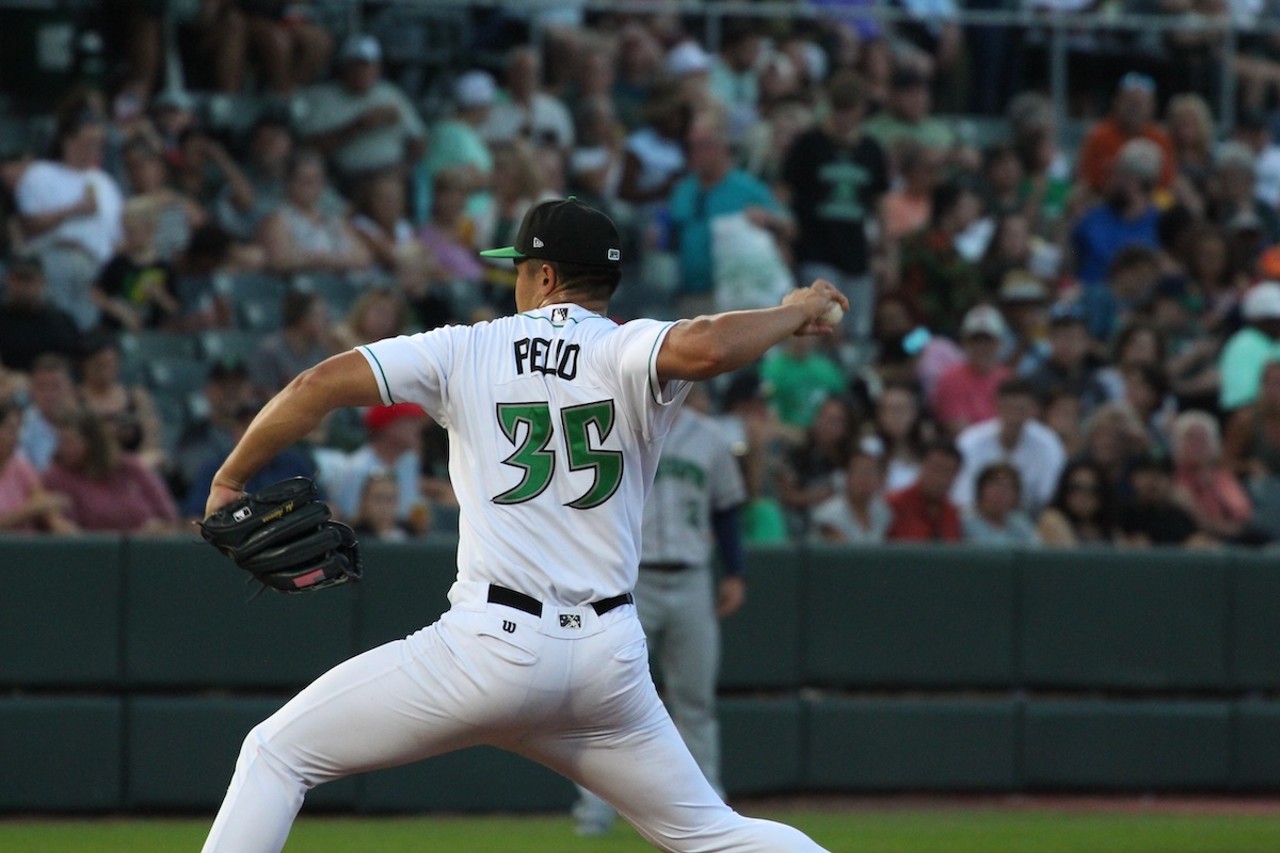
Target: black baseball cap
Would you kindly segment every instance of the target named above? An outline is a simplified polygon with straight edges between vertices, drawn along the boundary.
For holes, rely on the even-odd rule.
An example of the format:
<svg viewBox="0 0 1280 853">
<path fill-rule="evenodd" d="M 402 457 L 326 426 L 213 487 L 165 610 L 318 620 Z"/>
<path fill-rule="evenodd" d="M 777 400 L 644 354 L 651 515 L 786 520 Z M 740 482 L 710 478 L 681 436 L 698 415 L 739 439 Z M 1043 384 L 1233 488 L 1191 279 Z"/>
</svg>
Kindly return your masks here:
<svg viewBox="0 0 1280 853">
<path fill-rule="evenodd" d="M 567 263 L 617 268 L 621 263 L 620 237 L 616 226 L 608 216 L 571 196 L 566 199 L 541 202 L 526 213 L 513 246 L 482 251 L 480 256 L 521 260 L 528 258 Z"/>
</svg>

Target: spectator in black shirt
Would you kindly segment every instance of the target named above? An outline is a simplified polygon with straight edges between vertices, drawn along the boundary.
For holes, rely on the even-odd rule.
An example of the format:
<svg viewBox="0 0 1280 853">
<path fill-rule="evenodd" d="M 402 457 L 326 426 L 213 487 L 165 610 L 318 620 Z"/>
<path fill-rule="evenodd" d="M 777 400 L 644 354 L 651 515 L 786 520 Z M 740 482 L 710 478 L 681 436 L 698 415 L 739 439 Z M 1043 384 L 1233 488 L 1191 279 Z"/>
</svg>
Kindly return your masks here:
<svg viewBox="0 0 1280 853">
<path fill-rule="evenodd" d="M 103 269 L 90 294 L 101 310 L 102 324 L 104 328 L 137 331 L 143 328 L 158 328 L 181 312 L 173 267 L 159 257 L 155 244 L 159 207 L 151 199 L 135 198 L 126 203 L 122 220 L 125 241 Z"/>
<path fill-rule="evenodd" d="M 1046 358 L 1027 378 L 1038 397 L 1043 400 L 1056 390 L 1065 390 L 1080 397 L 1082 414 L 1086 417 L 1096 406 L 1108 400 L 1107 388 L 1099 378 L 1098 371 L 1102 364 L 1090 351 L 1090 341 L 1084 313 L 1073 307 L 1051 311 L 1048 334 L 1049 352 Z"/>
<path fill-rule="evenodd" d="M 1147 456 L 1135 463 L 1130 472 L 1131 498 L 1124 502 L 1119 510 L 1118 523 L 1121 543 L 1131 547 L 1169 546 L 1206 546 L 1214 544 L 1214 539 L 1199 531 L 1192 515 L 1175 501 L 1173 494 L 1172 464 L 1167 457 Z"/>
<path fill-rule="evenodd" d="M 204 389 L 205 413 L 189 423 L 178 440 L 168 478 L 171 491 L 180 502 L 185 500 L 204 463 L 212 457 L 224 458 L 234 446 L 237 429 L 237 419 L 246 411 L 252 413 L 257 411 L 247 369 L 239 361 L 225 360 L 215 363 L 210 369 Z"/>
<path fill-rule="evenodd" d="M 824 123 L 798 136 L 785 157 L 781 174 L 789 204 L 800 227 L 794 247 L 801 280 L 825 278 L 833 282 L 851 301 L 845 325 L 857 342 L 870 339 L 874 295 L 867 230 L 868 223 L 879 218 L 880 201 L 889 188 L 888 160 L 880 144 L 862 132 L 866 95 L 862 79 L 853 72 L 835 73 L 826 87 L 831 111 Z"/>
<path fill-rule="evenodd" d="M 59 353 L 69 357 L 74 356 L 78 348 L 79 332 L 71 315 L 44 300 L 45 278 L 41 262 L 36 256 L 18 256 L 8 262 L 5 277 L 4 297 L 0 305 L 0 364 L 7 368 L 26 372 L 30 370 L 36 357 L 47 352 Z"/>
</svg>

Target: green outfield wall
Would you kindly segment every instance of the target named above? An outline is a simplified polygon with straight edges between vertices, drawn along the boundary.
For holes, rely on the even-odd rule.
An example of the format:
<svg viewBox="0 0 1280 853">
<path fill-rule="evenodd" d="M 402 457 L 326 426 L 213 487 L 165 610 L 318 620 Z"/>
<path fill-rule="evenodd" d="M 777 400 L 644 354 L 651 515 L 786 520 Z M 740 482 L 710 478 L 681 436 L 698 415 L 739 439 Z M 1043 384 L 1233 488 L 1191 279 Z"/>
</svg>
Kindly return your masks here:
<svg viewBox="0 0 1280 853">
<path fill-rule="evenodd" d="M 750 551 L 748 605 L 725 624 L 721 701 L 725 782 L 731 793 L 931 791 L 1280 791 L 1280 557 L 1248 552 L 1031 551 L 901 547 L 842 549 L 814 546 Z M 365 582 L 309 596 L 259 595 L 223 558 L 197 540 L 100 538 L 0 540 L 0 813 L 211 810 L 220 800 L 244 734 L 311 679 L 347 656 L 420 629 L 444 609 L 453 573 L 453 541 L 367 546 Z M 496 750 L 478 749 L 322 786 L 308 798 L 309 808 L 368 811 L 541 811 L 567 808 L 572 787 L 550 771 Z"/>
</svg>

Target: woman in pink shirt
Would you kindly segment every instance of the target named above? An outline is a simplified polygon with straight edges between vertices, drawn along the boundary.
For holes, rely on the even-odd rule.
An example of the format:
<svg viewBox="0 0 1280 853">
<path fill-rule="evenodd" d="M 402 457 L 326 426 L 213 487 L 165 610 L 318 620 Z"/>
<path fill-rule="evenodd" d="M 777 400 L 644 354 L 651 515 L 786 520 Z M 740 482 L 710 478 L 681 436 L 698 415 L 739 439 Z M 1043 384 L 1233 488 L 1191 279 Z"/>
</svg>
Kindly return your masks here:
<svg viewBox="0 0 1280 853">
<path fill-rule="evenodd" d="M 123 452 L 101 418 L 88 410 L 73 410 L 56 419 L 57 446 L 52 463 L 44 477 L 44 487 L 66 495 L 70 500 L 69 516 L 84 530 L 130 533 L 157 533 L 172 531 L 180 518 L 175 503 L 160 479 L 134 456 Z"/>
<path fill-rule="evenodd" d="M 1248 534 L 1253 513 L 1252 503 L 1244 487 L 1222 459 L 1220 430 L 1214 416 L 1202 411 L 1189 411 L 1181 414 L 1173 421 L 1171 441 L 1175 483 L 1175 496 L 1194 519 L 1202 531 L 1224 541 L 1239 540 Z"/>
<path fill-rule="evenodd" d="M 18 449 L 18 440 L 22 419 L 22 408 L 12 401 L 0 399 L 0 533 L 44 531 L 60 533 L 74 532 L 75 527 L 63 513 L 68 503 L 65 496 L 47 491 L 41 486 L 39 473 Z"/>
</svg>

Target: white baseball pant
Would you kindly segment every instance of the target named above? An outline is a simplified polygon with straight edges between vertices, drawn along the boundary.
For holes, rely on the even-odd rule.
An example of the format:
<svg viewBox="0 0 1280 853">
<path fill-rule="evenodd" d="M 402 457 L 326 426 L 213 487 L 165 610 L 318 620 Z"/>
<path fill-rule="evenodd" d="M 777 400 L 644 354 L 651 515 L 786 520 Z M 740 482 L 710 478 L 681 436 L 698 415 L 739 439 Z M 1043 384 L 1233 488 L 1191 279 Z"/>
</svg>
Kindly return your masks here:
<svg viewBox="0 0 1280 853">
<path fill-rule="evenodd" d="M 581 784 L 613 805 L 650 843 L 676 853 L 796 853 L 824 850 L 799 831 L 777 823 L 740 816 L 719 798 L 689 754 L 657 694 L 649 674 L 644 635 L 632 605 L 599 616 L 589 607 L 544 606 L 541 617 L 487 601 L 487 584 L 457 582 L 449 594 L 453 607 L 431 626 L 350 659 L 320 677 L 246 737 L 225 799 L 204 847 L 204 853 L 275 853 L 281 850 L 308 789 L 346 775 L 408 763 L 464 747 L 487 743 L 529 757 Z"/>
</svg>

